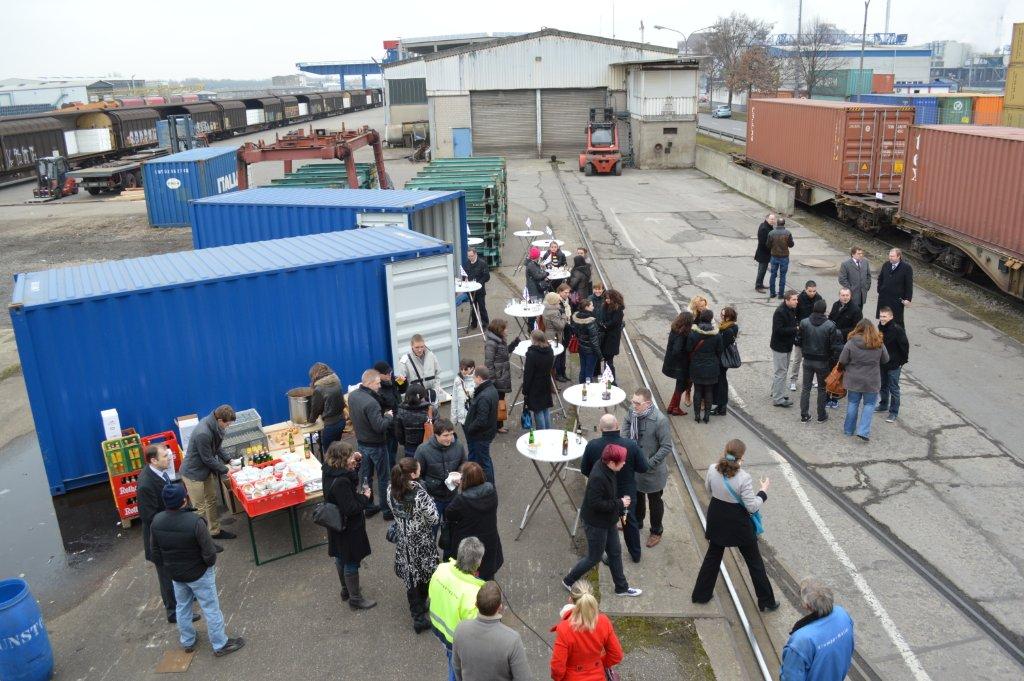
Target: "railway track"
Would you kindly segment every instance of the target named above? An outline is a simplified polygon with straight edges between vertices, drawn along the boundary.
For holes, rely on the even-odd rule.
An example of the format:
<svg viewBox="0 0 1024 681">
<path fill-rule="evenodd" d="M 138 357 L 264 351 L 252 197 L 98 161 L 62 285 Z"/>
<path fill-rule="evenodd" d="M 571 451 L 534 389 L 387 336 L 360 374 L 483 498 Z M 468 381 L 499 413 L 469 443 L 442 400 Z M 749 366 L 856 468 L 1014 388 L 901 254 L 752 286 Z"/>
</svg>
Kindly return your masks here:
<svg viewBox="0 0 1024 681">
<path fill-rule="evenodd" d="M 732 405 L 729 411 L 765 444 L 778 453 L 810 483 L 883 546 L 918 575 L 976 626 L 1018 664 L 1024 667 L 1024 640 L 995 619 L 976 601 L 949 580 L 932 564 L 874 520 L 862 509 L 833 488 L 827 481 L 814 471 L 779 438 L 764 428 L 746 413 Z M 735 582 L 723 561 L 722 573 L 732 606 L 744 632 L 751 653 L 764 680 L 772 678 L 767 666 L 765 653 L 759 640 L 772 640 L 758 613 L 753 619 L 747 616 Z M 593 247 L 585 231 L 577 208 L 556 165 L 554 170 L 571 221 L 591 256 L 595 268 L 603 281 L 610 285 L 611 280 L 601 266 L 600 256 Z M 673 463 L 687 491 L 688 500 L 703 529 L 706 524 L 702 502 L 697 492 L 701 484 L 695 484 L 688 457 L 680 454 L 673 441 Z M 628 331 L 624 328 L 623 335 L 631 360 L 642 382 L 657 398 L 658 393 L 649 378 L 649 370 Z M 859 681 L 877 681 L 881 678 L 861 655 L 855 652 L 849 678 Z M 798 592 L 797 581 L 775 561 L 765 558 L 770 568 L 791 597 Z M 657 353 L 661 348 L 651 338 L 639 338 Z M 683 442 L 674 420 L 672 426 L 678 441 Z M 894 246 L 872 235 L 872 240 L 889 247 Z M 768 656 L 778 661 L 778 654 L 773 649 Z M 974 283 L 981 290 L 985 290 L 981 285 Z M 741 579 L 740 588 L 746 588 Z M 1008 301 L 1017 302 L 1007 296 Z"/>
</svg>

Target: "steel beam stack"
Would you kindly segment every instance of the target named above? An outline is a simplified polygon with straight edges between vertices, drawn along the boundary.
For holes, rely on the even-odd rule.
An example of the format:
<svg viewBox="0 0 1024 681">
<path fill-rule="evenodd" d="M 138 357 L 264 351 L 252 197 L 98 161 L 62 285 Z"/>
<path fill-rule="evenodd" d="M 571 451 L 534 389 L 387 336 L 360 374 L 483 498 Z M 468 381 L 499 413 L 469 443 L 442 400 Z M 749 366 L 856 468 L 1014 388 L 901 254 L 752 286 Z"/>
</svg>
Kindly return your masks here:
<svg viewBox="0 0 1024 681">
<path fill-rule="evenodd" d="M 438 158 L 423 168 L 418 175 L 406 183 L 405 189 L 442 190 L 460 190 L 465 192 L 468 217 L 469 236 L 484 239 L 483 243 L 476 247 L 491 267 L 501 266 L 501 247 L 504 242 L 507 224 L 507 184 L 506 165 L 504 157 Z"/>
<path fill-rule="evenodd" d="M 294 171 L 286 174 L 284 178 L 272 179 L 269 186 L 274 187 L 336 188 L 349 188 L 346 166 L 342 163 L 310 163 L 300 167 Z M 380 187 L 375 163 L 356 163 L 356 170 L 360 189 L 376 189 Z"/>
</svg>

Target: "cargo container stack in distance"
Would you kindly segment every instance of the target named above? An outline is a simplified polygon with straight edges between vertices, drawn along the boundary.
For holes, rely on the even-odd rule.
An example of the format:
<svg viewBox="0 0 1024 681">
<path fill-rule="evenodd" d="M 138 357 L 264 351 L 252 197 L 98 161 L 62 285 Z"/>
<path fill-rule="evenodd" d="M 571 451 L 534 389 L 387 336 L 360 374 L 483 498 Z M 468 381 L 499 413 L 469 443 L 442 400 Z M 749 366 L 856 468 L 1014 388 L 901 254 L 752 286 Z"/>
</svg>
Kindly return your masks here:
<svg viewBox="0 0 1024 681">
<path fill-rule="evenodd" d="M 812 99 L 839 101 L 844 101 L 858 94 L 873 92 L 873 69 L 837 69 L 821 71 L 817 74 L 816 81 L 812 94 Z"/>
<path fill-rule="evenodd" d="M 465 193 L 466 199 L 469 236 L 483 239 L 483 243 L 476 247 L 480 255 L 484 257 L 491 268 L 501 266 L 501 247 L 504 242 L 507 226 L 507 171 L 504 157 L 437 158 L 422 169 L 417 176 L 407 182 L 404 188 L 418 190 L 459 190 Z"/>
<path fill-rule="evenodd" d="M 865 103 L 915 107 L 915 125 L 955 124 L 1000 125 L 1003 108 L 1002 97 L 985 93 L 962 93 L 898 94 L 867 94 L 854 97 L 854 101 Z"/>
<path fill-rule="evenodd" d="M 309 163 L 298 168 L 284 177 L 272 179 L 270 187 L 342 188 L 349 188 L 347 169 L 345 163 L 331 162 L 323 163 Z M 357 176 L 360 189 L 380 189 L 380 184 L 375 163 L 355 163 Z"/>
<path fill-rule="evenodd" d="M 1010 57 L 1010 63 L 1007 69 L 1004 100 L 1003 121 L 1004 125 L 1013 127 L 1024 128 L 1024 23 L 1016 23 L 1013 28 Z"/>
</svg>

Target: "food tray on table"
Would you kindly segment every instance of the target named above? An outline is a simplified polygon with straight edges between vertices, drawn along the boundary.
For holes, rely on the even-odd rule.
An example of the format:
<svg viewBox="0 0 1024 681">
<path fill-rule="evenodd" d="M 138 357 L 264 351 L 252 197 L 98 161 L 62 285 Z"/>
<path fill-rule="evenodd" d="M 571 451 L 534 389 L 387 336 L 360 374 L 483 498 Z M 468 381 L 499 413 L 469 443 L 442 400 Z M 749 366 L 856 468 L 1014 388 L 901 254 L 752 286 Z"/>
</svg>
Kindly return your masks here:
<svg viewBox="0 0 1024 681">
<path fill-rule="evenodd" d="M 297 486 L 265 496 L 253 499 L 249 499 L 242 493 L 237 494 L 238 498 L 247 514 L 250 518 L 269 513 L 303 503 L 306 497 L 303 485 L 299 484 Z"/>
<path fill-rule="evenodd" d="M 278 457 L 268 462 L 229 470 L 228 477 L 232 491 L 250 518 L 265 514 L 305 502 L 305 492 L 303 481 L 287 469 L 288 465 Z"/>
</svg>

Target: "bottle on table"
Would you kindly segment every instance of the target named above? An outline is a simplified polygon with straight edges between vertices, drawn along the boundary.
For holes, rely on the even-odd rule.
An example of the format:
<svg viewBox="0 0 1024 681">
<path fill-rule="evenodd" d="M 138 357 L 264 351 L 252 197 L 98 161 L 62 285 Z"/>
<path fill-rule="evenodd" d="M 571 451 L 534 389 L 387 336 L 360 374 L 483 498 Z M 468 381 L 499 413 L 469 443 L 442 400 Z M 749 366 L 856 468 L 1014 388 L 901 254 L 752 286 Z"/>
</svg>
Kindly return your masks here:
<svg viewBox="0 0 1024 681">
<path fill-rule="evenodd" d="M 289 452 L 294 453 L 295 449 L 295 445 L 293 433 L 289 430 L 288 438 L 288 442 Z"/>
<path fill-rule="evenodd" d="M 563 430 L 562 449 L 562 457 L 567 459 L 569 446 L 568 429 Z"/>
<path fill-rule="evenodd" d="M 532 448 L 536 446 L 535 429 L 531 423 L 531 426 L 529 434 L 528 445 Z"/>
<path fill-rule="evenodd" d="M 587 400 L 588 392 L 588 387 L 591 381 L 590 377 L 587 377 L 582 387 L 582 391 L 581 400 L 585 402 Z"/>
</svg>

